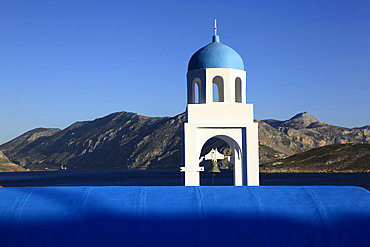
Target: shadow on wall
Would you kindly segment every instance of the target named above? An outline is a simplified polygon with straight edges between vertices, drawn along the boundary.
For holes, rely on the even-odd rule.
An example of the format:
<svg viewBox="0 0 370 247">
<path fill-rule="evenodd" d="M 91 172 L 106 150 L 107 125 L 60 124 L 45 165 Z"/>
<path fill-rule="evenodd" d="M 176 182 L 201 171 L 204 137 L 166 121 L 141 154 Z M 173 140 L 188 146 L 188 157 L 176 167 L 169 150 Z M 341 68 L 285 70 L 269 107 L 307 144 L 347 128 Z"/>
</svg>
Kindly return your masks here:
<svg viewBox="0 0 370 247">
<path fill-rule="evenodd" d="M 0 243 L 5 246 L 218 246 L 367 246 L 370 240 L 369 232 L 370 228 L 370 192 L 354 187 L 218 187 L 214 188 L 198 187 L 63 187 L 47 188 L 4 188 L 0 190 Z M 349 200 L 337 200 L 345 196 Z"/>
</svg>

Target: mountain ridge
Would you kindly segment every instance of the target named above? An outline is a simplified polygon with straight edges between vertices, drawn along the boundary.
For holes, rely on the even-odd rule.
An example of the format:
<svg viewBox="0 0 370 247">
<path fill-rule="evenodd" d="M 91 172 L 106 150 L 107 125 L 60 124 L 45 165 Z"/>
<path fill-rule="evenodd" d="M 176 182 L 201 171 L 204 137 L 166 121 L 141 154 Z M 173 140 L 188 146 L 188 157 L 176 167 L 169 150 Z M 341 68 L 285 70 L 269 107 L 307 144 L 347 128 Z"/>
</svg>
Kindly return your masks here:
<svg viewBox="0 0 370 247">
<path fill-rule="evenodd" d="M 31 130 L 6 143 L 0 145 L 0 149 L 13 162 L 26 169 L 34 170 L 57 169 L 65 168 L 72 169 L 167 169 L 180 167 L 182 162 L 182 133 L 185 120 L 185 112 L 172 117 L 150 117 L 135 113 L 122 111 L 89 121 L 80 121 L 72 124 L 63 130 L 51 128 L 39 128 Z M 336 143 L 370 143 L 370 125 L 359 128 L 347 128 L 325 124 L 307 112 L 297 114 L 288 120 L 256 120 L 259 124 L 260 164 L 267 163 L 315 148 Z M 223 168 L 230 168 L 227 163 Z"/>
</svg>

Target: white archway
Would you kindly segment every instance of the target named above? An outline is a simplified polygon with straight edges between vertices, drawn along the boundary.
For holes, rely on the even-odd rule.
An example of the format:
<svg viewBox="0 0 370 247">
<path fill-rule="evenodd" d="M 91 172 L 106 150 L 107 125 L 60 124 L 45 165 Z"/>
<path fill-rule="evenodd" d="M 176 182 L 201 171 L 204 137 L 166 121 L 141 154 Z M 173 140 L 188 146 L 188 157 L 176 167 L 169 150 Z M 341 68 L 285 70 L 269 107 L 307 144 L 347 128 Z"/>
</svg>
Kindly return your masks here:
<svg viewBox="0 0 370 247">
<path fill-rule="evenodd" d="M 196 104 L 200 103 L 200 82 L 196 81 L 195 81 L 193 85 L 193 103 L 197 103 Z"/>
<path fill-rule="evenodd" d="M 219 76 L 215 76 L 212 81 L 212 92 L 213 102 L 224 102 L 225 95 L 224 90 L 224 81 L 223 77 Z"/>
<path fill-rule="evenodd" d="M 234 152 L 240 154 L 240 159 L 233 160 L 234 164 L 234 185 L 239 186 L 247 185 L 254 186 L 259 185 L 258 151 L 258 123 L 250 122 L 242 125 L 236 124 L 224 124 L 220 123 L 216 124 L 206 123 L 193 123 L 185 122 L 184 127 L 184 149 L 183 164 L 186 164 L 179 169 L 185 173 L 185 185 L 190 186 L 200 186 L 200 172 L 204 171 L 204 167 L 200 166 L 200 158 L 202 147 L 207 141 L 213 137 L 219 137 L 224 140 L 235 150 L 240 152 Z M 188 119 L 192 120 L 194 116 L 188 116 Z"/>
<path fill-rule="evenodd" d="M 247 153 L 247 144 L 246 140 L 247 138 L 247 134 L 246 129 L 242 128 L 228 128 L 207 127 L 203 128 L 198 128 L 197 135 L 196 156 L 198 161 L 197 166 L 199 167 L 199 157 L 201 153 L 202 148 L 206 142 L 210 139 L 215 137 L 219 138 L 224 141 L 233 149 L 234 153 L 239 155 L 233 157 L 232 160 L 234 167 L 234 185 L 238 186 L 247 185 L 247 155 L 243 155 Z"/>
<path fill-rule="evenodd" d="M 209 138 L 202 144 L 200 149 L 198 150 L 199 152 L 198 157 L 200 158 L 202 150 L 208 141 L 214 138 L 220 139 L 227 143 L 227 145 L 231 148 L 232 152 L 232 154 L 229 161 L 233 164 L 233 171 L 234 177 L 233 182 L 234 180 L 234 185 L 243 185 L 243 177 L 246 178 L 246 176 L 243 176 L 243 157 L 242 150 L 239 144 L 232 137 L 225 135 L 216 135 Z M 200 160 L 199 163 L 200 165 Z M 246 172 L 245 170 L 244 173 Z"/>
<path fill-rule="evenodd" d="M 202 86 L 201 79 L 199 78 L 195 78 L 192 82 L 192 83 L 190 91 L 190 99 L 191 99 L 189 103 L 196 104 L 201 103 L 201 84 Z"/>
<path fill-rule="evenodd" d="M 238 76 L 235 80 L 235 102 L 238 103 L 242 103 L 242 82 L 240 78 Z"/>
</svg>

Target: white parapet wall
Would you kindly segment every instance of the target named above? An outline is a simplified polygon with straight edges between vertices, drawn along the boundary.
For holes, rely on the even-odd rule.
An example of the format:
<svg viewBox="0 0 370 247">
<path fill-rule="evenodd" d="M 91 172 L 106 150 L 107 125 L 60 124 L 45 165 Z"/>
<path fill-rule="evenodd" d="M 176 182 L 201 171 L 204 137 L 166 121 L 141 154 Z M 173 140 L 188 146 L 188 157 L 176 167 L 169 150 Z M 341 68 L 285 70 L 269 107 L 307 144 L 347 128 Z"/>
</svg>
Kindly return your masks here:
<svg viewBox="0 0 370 247">
<path fill-rule="evenodd" d="M 228 104 L 219 102 L 215 104 L 188 104 L 187 109 L 187 122 L 192 123 L 214 123 L 212 124 L 221 123 L 235 125 L 246 123 L 253 123 L 253 104 L 239 104 L 241 103 Z"/>
</svg>

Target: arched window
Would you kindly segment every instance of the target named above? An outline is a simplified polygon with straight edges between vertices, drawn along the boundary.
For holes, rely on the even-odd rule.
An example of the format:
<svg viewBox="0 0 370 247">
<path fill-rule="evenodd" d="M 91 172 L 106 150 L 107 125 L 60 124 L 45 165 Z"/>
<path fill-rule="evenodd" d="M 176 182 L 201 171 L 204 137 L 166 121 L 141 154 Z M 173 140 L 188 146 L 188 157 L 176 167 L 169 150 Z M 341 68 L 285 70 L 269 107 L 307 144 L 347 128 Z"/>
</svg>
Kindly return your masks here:
<svg viewBox="0 0 370 247">
<path fill-rule="evenodd" d="M 242 83 L 240 78 L 238 76 L 235 80 L 235 102 L 240 103 L 242 103 Z"/>
<path fill-rule="evenodd" d="M 222 77 L 220 76 L 215 76 L 212 81 L 213 89 L 213 102 L 224 102 L 224 82 Z"/>
<path fill-rule="evenodd" d="M 200 83 L 199 81 L 195 81 L 193 84 L 193 103 L 197 103 L 196 104 L 200 103 Z"/>
</svg>

